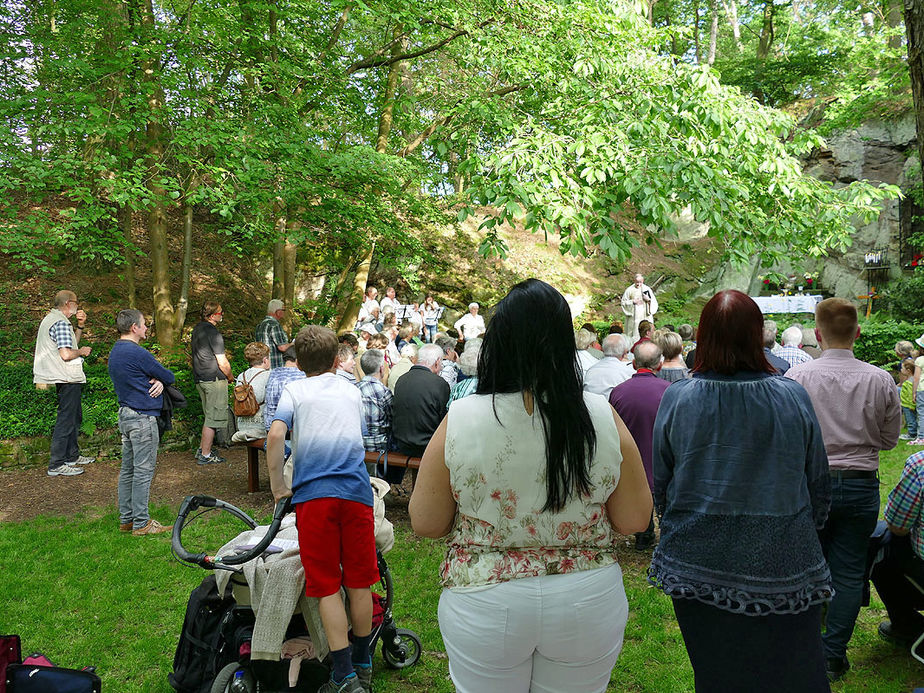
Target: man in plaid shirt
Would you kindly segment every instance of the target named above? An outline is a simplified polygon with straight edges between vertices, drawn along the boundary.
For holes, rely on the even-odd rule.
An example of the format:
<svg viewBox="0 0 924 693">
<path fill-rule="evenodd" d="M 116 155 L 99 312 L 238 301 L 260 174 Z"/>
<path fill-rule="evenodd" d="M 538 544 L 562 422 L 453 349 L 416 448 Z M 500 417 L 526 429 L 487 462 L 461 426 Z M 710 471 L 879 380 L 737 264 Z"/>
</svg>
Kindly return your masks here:
<svg viewBox="0 0 924 693">
<path fill-rule="evenodd" d="M 924 587 L 924 499 L 924 450 L 911 455 L 906 461 L 900 480 L 890 494 L 884 516 L 892 535 L 890 540 L 885 546 L 885 558 L 873 568 L 872 578 L 880 597 L 885 604 L 890 620 L 879 624 L 879 633 L 886 640 L 908 648 L 924 630 L 924 617 L 919 612 L 924 606 L 924 596 L 909 582 L 908 578 Z"/>
<path fill-rule="evenodd" d="M 57 397 L 57 417 L 51 439 L 50 454 L 47 475 L 52 476 L 74 476 L 83 473 L 83 466 L 94 460 L 81 454 L 78 445 L 78 435 L 82 420 L 81 393 L 86 380 L 83 370 L 83 358 L 90 354 L 91 346 L 79 346 L 88 316 L 79 306 L 76 294 L 72 291 L 62 290 L 56 294 L 53 308 L 42 320 L 37 333 L 33 367 L 34 383 L 44 389 L 54 385 Z M 76 319 L 76 328 L 70 321 L 72 317 Z"/>
<path fill-rule="evenodd" d="M 270 368 L 274 369 L 283 366 L 283 353 L 291 346 L 287 336 L 281 325 L 280 321 L 284 318 L 286 308 L 284 302 L 278 299 L 273 299 L 268 302 L 266 317 L 257 325 L 255 332 L 255 341 L 266 344 L 269 348 Z"/>
<path fill-rule="evenodd" d="M 363 438 L 365 451 L 388 451 L 391 431 L 393 395 L 390 389 L 384 384 L 386 365 L 383 351 L 378 349 L 370 349 L 364 352 L 360 360 L 360 366 L 365 376 L 358 384 L 362 399 L 363 418 L 365 427 Z"/>
</svg>

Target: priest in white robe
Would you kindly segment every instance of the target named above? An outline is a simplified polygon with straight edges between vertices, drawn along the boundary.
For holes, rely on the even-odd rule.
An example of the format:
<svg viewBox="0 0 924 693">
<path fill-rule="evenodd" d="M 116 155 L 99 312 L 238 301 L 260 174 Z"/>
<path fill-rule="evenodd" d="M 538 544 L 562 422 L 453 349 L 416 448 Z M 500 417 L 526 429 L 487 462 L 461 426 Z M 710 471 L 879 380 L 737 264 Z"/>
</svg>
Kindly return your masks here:
<svg viewBox="0 0 924 693">
<path fill-rule="evenodd" d="M 653 290 L 645 284 L 643 275 L 636 273 L 634 283 L 627 288 L 623 294 L 621 301 L 621 305 L 626 317 L 624 332 L 630 339 L 630 343 L 634 344 L 639 338 L 638 326 L 641 321 L 646 320 L 653 322 L 653 317 L 658 309 L 658 303 Z"/>
</svg>

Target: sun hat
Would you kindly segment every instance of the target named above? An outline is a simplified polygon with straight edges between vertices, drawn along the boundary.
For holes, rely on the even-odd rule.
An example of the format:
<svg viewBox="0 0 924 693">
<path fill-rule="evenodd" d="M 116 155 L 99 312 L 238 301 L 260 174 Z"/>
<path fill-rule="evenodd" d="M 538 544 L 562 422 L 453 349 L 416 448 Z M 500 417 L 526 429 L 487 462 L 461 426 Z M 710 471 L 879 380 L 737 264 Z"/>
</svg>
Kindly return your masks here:
<svg viewBox="0 0 924 693">
<path fill-rule="evenodd" d="M 924 347 L 924 334 L 923 334 L 918 338 L 914 340 L 917 345 L 922 347 L 923 349 Z"/>
<path fill-rule="evenodd" d="M 359 327 L 360 332 L 365 332 L 371 335 L 378 334 L 378 331 L 372 323 L 366 323 Z"/>
</svg>

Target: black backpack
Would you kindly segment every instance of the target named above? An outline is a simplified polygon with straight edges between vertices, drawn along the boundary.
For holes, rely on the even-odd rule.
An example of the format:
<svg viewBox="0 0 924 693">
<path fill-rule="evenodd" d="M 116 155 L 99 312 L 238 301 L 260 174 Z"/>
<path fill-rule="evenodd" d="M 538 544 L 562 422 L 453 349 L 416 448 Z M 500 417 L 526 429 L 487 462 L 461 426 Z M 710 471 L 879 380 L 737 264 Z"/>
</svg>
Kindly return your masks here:
<svg viewBox="0 0 924 693">
<path fill-rule="evenodd" d="M 237 653 L 227 646 L 222 633 L 222 627 L 235 605 L 229 586 L 224 595 L 218 593 L 215 575 L 209 575 L 191 592 L 179 641 L 174 660 L 173 673 L 168 675 L 168 682 L 178 693 L 209 693 L 215 677 L 224 666 L 237 659 Z"/>
</svg>

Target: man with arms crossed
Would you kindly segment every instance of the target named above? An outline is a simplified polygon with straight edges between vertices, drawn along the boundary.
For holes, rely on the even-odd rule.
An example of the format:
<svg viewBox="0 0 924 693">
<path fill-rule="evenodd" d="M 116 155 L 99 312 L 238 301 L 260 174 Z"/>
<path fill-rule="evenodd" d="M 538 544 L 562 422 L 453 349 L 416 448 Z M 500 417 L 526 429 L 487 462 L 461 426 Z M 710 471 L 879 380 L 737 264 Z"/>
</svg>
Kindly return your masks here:
<svg viewBox="0 0 924 693">
<path fill-rule="evenodd" d="M 217 328 L 223 317 L 222 306 L 215 301 L 206 301 L 201 311 L 201 321 L 194 327 L 191 338 L 192 358 L 192 367 L 197 390 L 200 396 L 204 415 L 200 447 L 196 454 L 196 462 L 201 465 L 220 463 L 226 460 L 212 451 L 216 429 L 227 427 L 229 406 L 228 399 L 228 383 L 234 382 L 230 364 L 226 356 L 223 338 Z"/>
<path fill-rule="evenodd" d="M 34 360 L 34 383 L 38 386 L 55 385 L 57 397 L 57 416 L 51 442 L 48 476 L 73 476 L 83 473 L 83 466 L 93 460 L 80 454 L 77 439 L 82 420 L 81 396 L 83 385 L 86 381 L 82 366 L 84 357 L 91 353 L 90 346 L 78 347 L 87 317 L 84 311 L 78 308 L 77 296 L 73 291 L 63 290 L 56 294 L 53 308 L 40 323 L 36 341 Z M 76 330 L 70 323 L 70 317 L 76 317 L 77 324 Z"/>
<path fill-rule="evenodd" d="M 854 358 L 853 345 L 860 332 L 855 305 L 844 299 L 831 297 L 816 306 L 816 335 L 822 350 L 821 358 L 790 368 L 785 375 L 803 385 L 810 397 L 821 428 L 830 467 L 832 499 L 828 518 L 819 536 L 831 572 L 835 593 L 828 610 L 823 638 L 828 676 L 833 681 L 842 677 L 849 668 L 846 651 L 861 604 L 869 538 L 876 526 L 880 505 L 878 471 L 879 451 L 893 448 L 898 440 L 902 416 L 895 384 L 889 373 Z"/>
<path fill-rule="evenodd" d="M 118 503 L 120 519 L 120 531 L 139 536 L 162 533 L 173 529 L 150 518 L 148 504 L 151 483 L 154 476 L 158 446 L 160 437 L 157 420 L 162 408 L 164 387 L 175 382 L 174 374 L 159 363 L 140 343 L 146 336 L 147 326 L 141 311 L 130 309 L 118 312 L 116 326 L 120 335 L 109 355 L 108 369 L 119 404 L 118 425 L 122 440 L 122 460 L 118 484 Z"/>
</svg>

